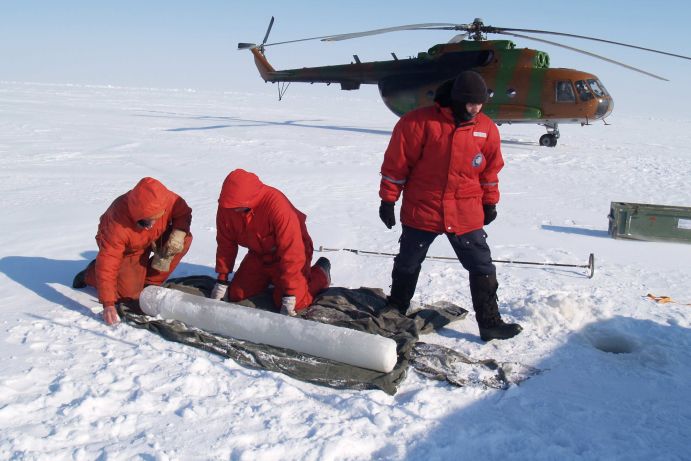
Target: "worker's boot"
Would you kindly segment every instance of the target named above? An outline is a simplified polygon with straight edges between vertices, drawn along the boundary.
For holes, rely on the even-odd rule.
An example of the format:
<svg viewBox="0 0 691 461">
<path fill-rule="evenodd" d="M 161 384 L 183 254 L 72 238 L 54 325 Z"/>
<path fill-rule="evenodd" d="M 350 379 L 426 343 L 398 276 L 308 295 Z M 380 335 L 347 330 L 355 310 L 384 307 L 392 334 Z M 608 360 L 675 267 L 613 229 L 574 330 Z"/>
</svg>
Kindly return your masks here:
<svg viewBox="0 0 691 461">
<path fill-rule="evenodd" d="M 76 275 L 73 280 L 72 287 L 78 289 L 84 288 L 88 285 L 85 283 L 85 279 L 86 269 L 85 269 L 76 274 Z"/>
<path fill-rule="evenodd" d="M 414 294 L 418 278 L 419 272 L 416 272 L 412 274 L 398 271 L 395 268 L 392 272 L 392 277 L 391 294 L 387 298 L 387 308 L 392 308 L 398 310 L 401 314 L 405 315 L 410 305 L 410 302 Z"/>
<path fill-rule="evenodd" d="M 91 266 L 95 264 L 95 260 L 92 260 L 85 269 L 76 274 L 73 280 L 72 287 L 79 289 L 87 287 L 86 278 L 86 274 L 88 270 Z"/>
<path fill-rule="evenodd" d="M 497 301 L 497 294 L 498 284 L 495 273 L 490 275 L 470 275 L 470 288 L 473 306 L 478 324 L 481 338 L 484 341 L 489 341 L 495 339 L 508 339 L 514 337 L 522 331 L 522 327 L 518 324 L 508 324 L 503 321 L 499 313 Z"/>
</svg>

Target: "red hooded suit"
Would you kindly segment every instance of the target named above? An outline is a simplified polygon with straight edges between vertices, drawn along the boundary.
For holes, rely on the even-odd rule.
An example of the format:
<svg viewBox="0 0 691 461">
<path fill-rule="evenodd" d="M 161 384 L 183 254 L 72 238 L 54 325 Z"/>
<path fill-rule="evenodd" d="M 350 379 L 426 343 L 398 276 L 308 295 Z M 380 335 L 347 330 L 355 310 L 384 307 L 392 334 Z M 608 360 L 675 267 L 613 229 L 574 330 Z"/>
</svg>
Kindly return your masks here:
<svg viewBox="0 0 691 461">
<path fill-rule="evenodd" d="M 116 199 L 101 217 L 96 239 L 99 249 L 95 264 L 90 265 L 85 276 L 86 283 L 97 288 L 100 302 L 105 306 L 114 305 L 116 301 L 137 299 L 145 284 L 160 285 L 176 267 L 180 260 L 188 250 L 192 240 L 190 232 L 191 216 L 191 209 L 183 199 L 169 190 L 156 179 L 145 177 L 133 189 Z M 159 248 L 166 242 L 169 234 L 175 228 L 187 233 L 183 251 L 175 256 L 168 272 L 160 272 L 149 267 L 149 259 L 154 241 Z M 150 229 L 139 226 L 136 221 L 158 215 L 163 212 Z"/>
<path fill-rule="evenodd" d="M 313 245 L 305 224 L 306 216 L 294 207 L 285 195 L 278 190 L 262 183 L 256 175 L 239 168 L 231 172 L 224 181 L 220 195 L 217 216 L 217 244 L 216 269 L 220 280 L 227 280 L 228 275 L 233 269 L 239 246 L 248 248 L 248 253 L 242 261 L 229 287 L 228 296 L 229 301 L 239 301 L 263 292 L 272 282 L 275 287 L 273 299 L 279 307 L 283 296 L 296 296 L 296 311 L 311 306 L 315 294 L 328 287 L 328 281 L 324 272 L 317 267 L 311 268 Z"/>
<path fill-rule="evenodd" d="M 394 129 L 381 169 L 380 197 L 383 201 L 396 202 L 403 192 L 403 201 L 400 218 L 403 225 L 430 232 L 461 235 L 482 228 L 484 216 L 483 205 L 495 205 L 499 201 L 498 174 L 504 164 L 500 147 L 500 138 L 497 127 L 489 117 L 480 113 L 470 122 L 457 127 L 451 109 L 437 104 L 409 112 L 401 118 Z"/>
</svg>

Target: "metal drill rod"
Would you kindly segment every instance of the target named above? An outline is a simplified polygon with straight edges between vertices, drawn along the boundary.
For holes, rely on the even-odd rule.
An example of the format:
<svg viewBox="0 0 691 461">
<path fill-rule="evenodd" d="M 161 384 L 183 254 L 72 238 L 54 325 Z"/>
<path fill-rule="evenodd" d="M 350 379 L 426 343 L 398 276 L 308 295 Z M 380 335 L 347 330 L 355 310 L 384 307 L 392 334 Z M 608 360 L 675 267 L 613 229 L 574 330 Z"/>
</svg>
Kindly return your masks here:
<svg viewBox="0 0 691 461">
<path fill-rule="evenodd" d="M 584 265 L 556 263 L 537 262 L 510 260 L 498 260 L 492 259 L 492 262 L 497 263 L 532 265 L 545 266 L 570 267 L 587 268 L 589 271 L 588 278 L 592 278 L 594 275 L 595 266 L 594 261 L 594 254 L 590 252 L 588 264 Z M 347 248 L 329 248 L 320 246 L 318 252 L 343 251 L 351 252 L 356 254 L 373 255 L 396 257 L 396 254 L 392 253 L 362 250 Z M 446 260 L 455 261 L 458 259 L 454 257 L 432 256 L 426 256 L 425 259 L 438 260 Z"/>
</svg>

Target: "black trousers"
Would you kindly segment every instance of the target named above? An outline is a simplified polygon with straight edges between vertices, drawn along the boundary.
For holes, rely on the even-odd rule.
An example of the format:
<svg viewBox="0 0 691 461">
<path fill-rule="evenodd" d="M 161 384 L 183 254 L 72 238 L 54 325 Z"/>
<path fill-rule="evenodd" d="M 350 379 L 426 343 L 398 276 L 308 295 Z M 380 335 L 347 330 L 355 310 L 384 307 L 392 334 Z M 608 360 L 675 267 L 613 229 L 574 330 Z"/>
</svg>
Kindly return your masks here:
<svg viewBox="0 0 691 461">
<path fill-rule="evenodd" d="M 486 242 L 487 235 L 482 228 L 462 235 L 446 234 L 462 266 L 472 275 L 491 275 L 496 273 L 496 269 L 491 260 L 491 251 Z M 394 271 L 403 274 L 417 275 L 427 254 L 429 247 L 439 234 L 432 232 L 417 229 L 402 225 L 403 230 L 400 239 L 400 250 L 394 261 Z"/>
</svg>

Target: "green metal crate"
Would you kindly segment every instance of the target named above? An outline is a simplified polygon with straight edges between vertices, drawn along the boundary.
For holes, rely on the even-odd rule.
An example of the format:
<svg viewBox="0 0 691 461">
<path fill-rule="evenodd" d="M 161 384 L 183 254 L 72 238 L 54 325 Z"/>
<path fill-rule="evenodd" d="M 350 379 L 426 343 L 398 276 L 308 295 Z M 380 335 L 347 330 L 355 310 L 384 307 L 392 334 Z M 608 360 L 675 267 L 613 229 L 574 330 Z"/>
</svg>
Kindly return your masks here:
<svg viewBox="0 0 691 461">
<path fill-rule="evenodd" d="M 609 233 L 615 240 L 619 238 L 652 241 L 663 241 L 691 243 L 691 207 L 670 206 L 660 205 L 617 202 L 612 202 L 609 217 Z"/>
</svg>

